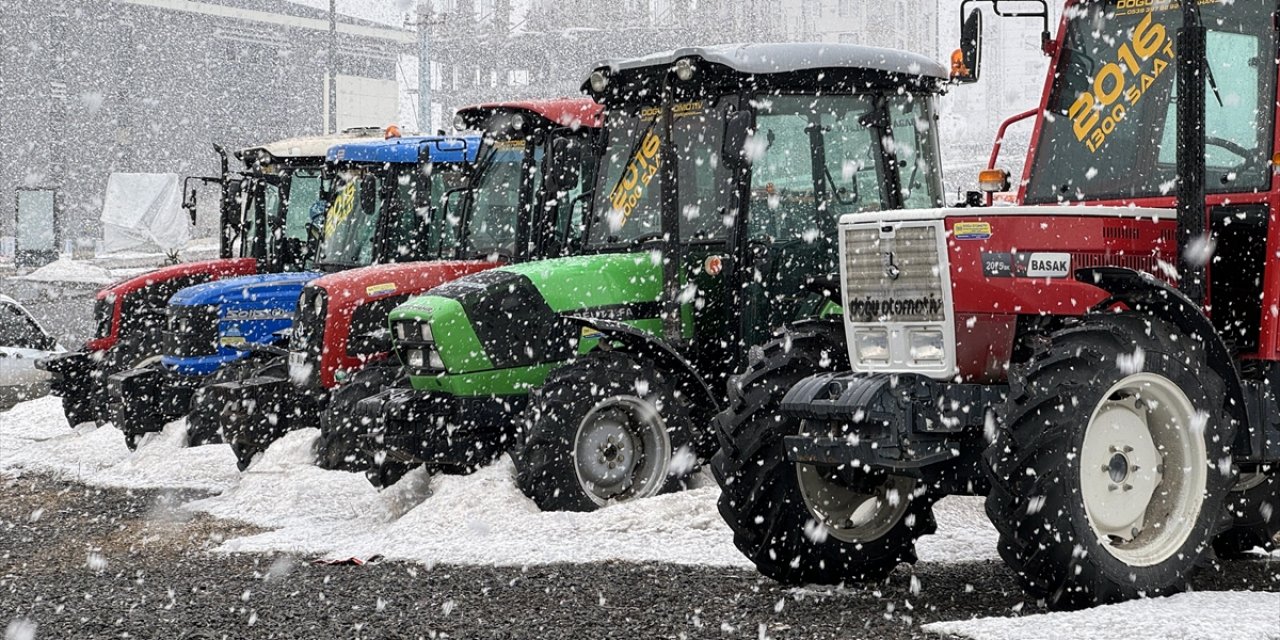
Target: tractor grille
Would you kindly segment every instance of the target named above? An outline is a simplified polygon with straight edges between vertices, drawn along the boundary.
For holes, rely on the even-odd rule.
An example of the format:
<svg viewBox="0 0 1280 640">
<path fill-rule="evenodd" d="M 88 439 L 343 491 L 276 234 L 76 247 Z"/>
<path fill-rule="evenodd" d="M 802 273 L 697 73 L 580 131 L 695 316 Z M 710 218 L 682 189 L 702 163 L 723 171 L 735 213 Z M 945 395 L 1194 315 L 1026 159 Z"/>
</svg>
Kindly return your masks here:
<svg viewBox="0 0 1280 640">
<path fill-rule="evenodd" d="M 306 286 L 300 296 L 289 344 L 290 377 L 300 386 L 319 386 L 320 364 L 328 306 L 326 292 L 322 287 Z"/>
<path fill-rule="evenodd" d="M 842 248 L 845 271 L 845 305 L 849 320 L 853 322 L 916 322 L 943 321 L 945 317 L 943 283 L 938 253 L 938 230 L 934 225 L 885 227 L 884 234 L 880 228 L 868 226 L 843 229 Z"/>
<path fill-rule="evenodd" d="M 218 322 L 218 307 L 214 305 L 168 306 L 168 319 L 163 342 L 165 354 L 178 357 L 189 357 L 213 355 L 217 353 Z"/>
</svg>

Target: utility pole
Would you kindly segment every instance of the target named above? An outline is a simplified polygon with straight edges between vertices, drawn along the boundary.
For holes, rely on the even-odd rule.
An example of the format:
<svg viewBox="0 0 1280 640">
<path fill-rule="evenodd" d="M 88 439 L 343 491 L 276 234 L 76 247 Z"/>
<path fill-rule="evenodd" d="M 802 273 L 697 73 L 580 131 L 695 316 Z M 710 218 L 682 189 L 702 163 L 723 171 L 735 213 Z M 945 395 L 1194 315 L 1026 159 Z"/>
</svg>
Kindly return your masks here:
<svg viewBox="0 0 1280 640">
<path fill-rule="evenodd" d="M 328 117 L 325 126 L 325 133 L 337 133 L 337 95 L 336 80 L 337 76 L 336 63 L 337 35 L 336 0 L 330 0 L 329 7 L 329 33 L 327 59 L 327 71 L 328 75 L 327 90 L 327 111 Z"/>
<path fill-rule="evenodd" d="M 430 0 L 419 0 L 417 25 L 419 45 L 419 52 L 418 128 L 421 133 L 429 133 L 433 131 L 431 119 L 431 90 L 430 21 L 432 9 Z"/>
</svg>

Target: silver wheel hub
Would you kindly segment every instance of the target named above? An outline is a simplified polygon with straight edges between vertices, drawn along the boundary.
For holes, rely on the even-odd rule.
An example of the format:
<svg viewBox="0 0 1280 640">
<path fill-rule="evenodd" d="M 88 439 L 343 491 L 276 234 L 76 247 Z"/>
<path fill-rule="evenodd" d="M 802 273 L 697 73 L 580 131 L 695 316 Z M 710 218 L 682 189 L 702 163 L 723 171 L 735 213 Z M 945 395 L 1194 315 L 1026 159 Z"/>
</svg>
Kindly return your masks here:
<svg viewBox="0 0 1280 640">
<path fill-rule="evenodd" d="M 581 422 L 574 442 L 574 462 L 579 483 L 589 498 L 598 504 L 636 499 L 656 494 L 665 483 L 672 455 L 670 440 L 663 418 L 651 402 L 635 396 L 620 396 L 603 400 L 591 409 Z"/>
<path fill-rule="evenodd" d="M 900 476 L 885 476 L 881 483 L 864 487 L 852 487 L 835 476 L 833 470 L 799 463 L 796 467 L 799 487 L 806 506 L 815 521 L 822 525 L 828 534 L 843 542 L 855 544 L 876 540 L 887 534 L 906 514 L 916 484 L 913 479 Z"/>
<path fill-rule="evenodd" d="M 1207 480 L 1207 455 L 1203 438 L 1196 428 L 1198 414 L 1183 391 L 1169 379 L 1153 373 L 1139 373 L 1125 377 L 1110 388 L 1089 419 L 1080 452 L 1080 481 L 1081 495 L 1089 522 L 1108 552 L 1131 565 L 1146 566 L 1159 563 L 1175 553 L 1187 539 L 1198 516 Z"/>
</svg>

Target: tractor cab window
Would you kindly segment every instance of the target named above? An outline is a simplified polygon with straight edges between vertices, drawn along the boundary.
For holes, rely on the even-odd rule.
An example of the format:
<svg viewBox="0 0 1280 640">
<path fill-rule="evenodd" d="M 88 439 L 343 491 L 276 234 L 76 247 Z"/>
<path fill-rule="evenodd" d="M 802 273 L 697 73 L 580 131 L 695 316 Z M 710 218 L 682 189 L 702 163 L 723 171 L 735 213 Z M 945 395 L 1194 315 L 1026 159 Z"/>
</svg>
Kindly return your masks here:
<svg viewBox="0 0 1280 640">
<path fill-rule="evenodd" d="M 390 170 L 381 168 L 380 172 L 364 168 L 347 168 L 337 172 L 334 189 L 334 196 L 326 215 L 318 257 L 318 264 L 323 267 L 345 268 L 366 266 L 372 263 L 374 258 L 373 240 L 378 226 L 378 215 L 384 206 L 383 183 Z"/>
<path fill-rule="evenodd" d="M 752 237 L 779 241 L 808 240 L 833 235 L 836 221 L 842 214 L 885 209 L 888 205 L 887 172 L 897 171 L 908 207 L 938 206 L 941 193 L 939 169 L 927 161 L 932 155 L 935 135 L 928 99 L 905 94 L 885 99 L 872 96 L 828 96 L 764 95 L 756 97 L 756 133 L 746 148 L 752 163 L 749 220 Z M 884 167 L 880 147 L 892 143 L 898 167 Z M 889 131 L 883 137 L 874 123 L 888 123 Z"/>
<path fill-rule="evenodd" d="M 424 229 L 431 212 L 430 201 L 430 180 L 434 167 L 430 164 L 415 166 L 396 166 L 390 179 L 392 185 L 390 196 L 379 214 L 385 219 L 385 237 L 381 239 L 382 245 L 388 253 L 383 260 L 387 262 L 412 261 L 429 258 L 420 231 Z M 379 242 L 375 234 L 375 243 Z"/>
<path fill-rule="evenodd" d="M 540 160 L 542 151 L 540 147 L 534 149 L 535 163 L 531 172 L 527 175 L 523 172 L 527 141 L 522 139 L 489 142 L 485 147 L 485 154 L 478 164 L 466 222 L 467 226 L 463 256 L 483 256 L 495 254 L 509 257 L 515 254 L 517 218 L 521 203 L 521 194 L 527 191 L 527 181 L 536 183 L 538 179 L 536 160 Z"/>
<path fill-rule="evenodd" d="M 322 172 L 318 169 L 298 169 L 293 171 L 289 179 L 288 200 L 284 230 L 285 237 L 305 242 L 308 237 L 307 229 L 309 224 L 321 224 L 325 208 L 322 199 Z"/>
<path fill-rule="evenodd" d="M 587 232 L 587 243 L 590 248 L 607 248 L 661 238 L 661 179 L 659 173 L 663 143 L 659 107 L 649 106 L 630 113 L 616 108 L 607 118 L 608 139 L 595 198 L 594 214 Z M 727 232 L 721 209 L 727 200 L 729 185 L 723 178 L 723 166 L 718 160 L 727 104 L 714 105 L 701 100 L 674 104 L 671 141 L 676 151 L 682 241 L 705 241 L 721 239 Z"/>
<path fill-rule="evenodd" d="M 1042 125 L 1026 193 L 1027 202 L 1042 203 L 1095 199 L 1171 196 L 1176 184 L 1176 32 L 1181 24 L 1180 8 L 1174 3 L 1130 7 L 1115 0 L 1088 0 L 1071 9 L 1054 87 Z M 1210 192 L 1249 192 L 1270 187 L 1276 70 L 1276 39 L 1272 16 L 1275 3 L 1241 0 L 1231 3 L 1201 4 L 1202 21 L 1206 28 L 1206 189 Z"/>
</svg>

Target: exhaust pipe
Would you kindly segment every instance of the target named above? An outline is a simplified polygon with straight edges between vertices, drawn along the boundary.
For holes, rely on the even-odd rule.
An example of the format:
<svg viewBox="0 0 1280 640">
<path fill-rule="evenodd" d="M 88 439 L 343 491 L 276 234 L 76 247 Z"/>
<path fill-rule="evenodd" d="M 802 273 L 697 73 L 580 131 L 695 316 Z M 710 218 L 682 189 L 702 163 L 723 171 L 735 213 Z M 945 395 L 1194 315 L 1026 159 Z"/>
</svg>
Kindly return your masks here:
<svg viewBox="0 0 1280 640">
<path fill-rule="evenodd" d="M 1179 258 L 1180 290 L 1198 305 L 1203 306 L 1205 299 L 1205 265 L 1203 259 L 1189 259 L 1189 249 L 1195 244 L 1202 248 L 1206 242 L 1205 163 L 1205 109 L 1206 29 L 1201 23 L 1198 2 L 1181 2 L 1183 24 L 1177 33 L 1176 51 L 1178 101 L 1176 107 L 1178 125 L 1176 159 L 1178 178 L 1177 193 L 1178 251 Z"/>
</svg>

